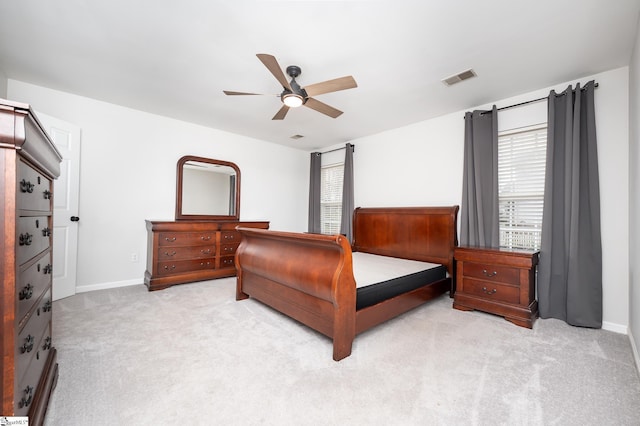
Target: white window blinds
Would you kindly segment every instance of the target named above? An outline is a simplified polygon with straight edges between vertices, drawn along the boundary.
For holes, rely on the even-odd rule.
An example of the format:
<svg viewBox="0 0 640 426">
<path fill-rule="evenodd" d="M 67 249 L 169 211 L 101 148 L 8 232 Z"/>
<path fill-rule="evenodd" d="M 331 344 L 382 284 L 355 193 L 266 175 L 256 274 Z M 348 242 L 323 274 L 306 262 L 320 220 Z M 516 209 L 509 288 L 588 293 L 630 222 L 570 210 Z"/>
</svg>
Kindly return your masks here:
<svg viewBox="0 0 640 426">
<path fill-rule="evenodd" d="M 498 170 L 500 246 L 509 248 L 540 249 L 544 192 L 547 128 L 545 124 L 528 128 L 502 132 L 498 139 Z"/>
<path fill-rule="evenodd" d="M 321 167 L 321 233 L 326 234 L 339 234 L 341 224 L 342 198 L 344 169 L 344 163 L 331 165 Z"/>
</svg>

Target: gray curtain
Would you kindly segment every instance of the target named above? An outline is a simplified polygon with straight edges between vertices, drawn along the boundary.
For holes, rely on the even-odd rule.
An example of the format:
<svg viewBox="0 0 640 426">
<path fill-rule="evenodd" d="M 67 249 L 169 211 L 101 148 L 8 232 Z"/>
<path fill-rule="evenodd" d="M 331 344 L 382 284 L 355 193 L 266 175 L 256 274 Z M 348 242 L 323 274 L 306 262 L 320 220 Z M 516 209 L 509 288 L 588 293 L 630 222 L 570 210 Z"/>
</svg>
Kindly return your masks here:
<svg viewBox="0 0 640 426">
<path fill-rule="evenodd" d="M 602 262 L 599 181 L 594 104 L 594 82 L 590 81 L 581 91 L 579 83 L 574 91 L 569 87 L 558 96 L 553 90 L 548 97 L 548 132 L 541 254 L 538 269 L 538 287 L 539 309 L 541 318 L 555 318 L 563 320 L 572 325 L 596 328 L 602 327 Z"/>
<path fill-rule="evenodd" d="M 461 232 L 460 239 L 461 245 L 468 245 L 490 247 L 499 247 L 498 186 L 498 138 L 497 111 L 495 105 L 491 111 L 476 111 L 465 113 L 464 167 L 463 174 L 463 197 L 461 205 Z"/>
<path fill-rule="evenodd" d="M 343 184 L 342 201 L 341 225 L 340 233 L 346 236 L 349 242 L 352 243 L 352 237 L 354 202 L 354 189 L 353 166 L 353 151 L 354 149 L 352 144 L 347 143 L 345 151 L 344 172 Z"/>
<path fill-rule="evenodd" d="M 321 217 L 321 209 L 320 205 L 321 189 L 320 183 L 321 179 L 321 153 L 317 152 L 313 152 L 310 156 L 310 174 L 309 197 L 308 220 L 308 233 L 321 233 L 321 225 L 320 221 Z"/>
</svg>

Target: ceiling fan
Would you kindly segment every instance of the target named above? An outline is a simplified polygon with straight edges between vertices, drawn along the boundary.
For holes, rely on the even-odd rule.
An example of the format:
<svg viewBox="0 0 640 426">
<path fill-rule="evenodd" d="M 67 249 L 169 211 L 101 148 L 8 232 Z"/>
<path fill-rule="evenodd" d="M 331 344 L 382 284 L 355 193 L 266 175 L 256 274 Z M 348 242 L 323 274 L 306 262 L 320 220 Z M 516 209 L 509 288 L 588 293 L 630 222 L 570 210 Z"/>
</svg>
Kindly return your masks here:
<svg viewBox="0 0 640 426">
<path fill-rule="evenodd" d="M 310 85 L 303 88 L 299 86 L 295 79 L 301 74 L 301 68 L 297 66 L 293 65 L 287 67 L 286 72 L 291 78 L 290 83 L 286 78 L 279 64 L 274 56 L 267 54 L 258 54 L 256 55 L 283 87 L 282 93 L 278 95 L 282 101 L 283 105 L 271 120 L 280 120 L 284 119 L 290 108 L 298 107 L 303 105 L 333 118 L 340 116 L 343 112 L 317 100 L 311 96 L 313 96 L 357 87 L 357 84 L 351 75 Z M 261 95 L 256 93 L 250 93 L 224 90 L 225 95 Z"/>
</svg>

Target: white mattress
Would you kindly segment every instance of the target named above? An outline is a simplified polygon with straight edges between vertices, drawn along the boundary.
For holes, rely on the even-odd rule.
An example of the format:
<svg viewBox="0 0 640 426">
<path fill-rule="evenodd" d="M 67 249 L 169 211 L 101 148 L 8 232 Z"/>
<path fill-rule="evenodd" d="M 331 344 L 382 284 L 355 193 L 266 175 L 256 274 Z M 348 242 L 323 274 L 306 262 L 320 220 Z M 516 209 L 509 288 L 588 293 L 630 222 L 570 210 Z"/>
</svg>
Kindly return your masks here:
<svg viewBox="0 0 640 426">
<path fill-rule="evenodd" d="M 396 258 L 391 257 L 358 252 L 352 252 L 353 266 L 353 272 L 357 288 L 363 287 L 382 282 L 395 278 L 415 273 L 440 266 L 441 265 L 426 262 Z"/>
</svg>

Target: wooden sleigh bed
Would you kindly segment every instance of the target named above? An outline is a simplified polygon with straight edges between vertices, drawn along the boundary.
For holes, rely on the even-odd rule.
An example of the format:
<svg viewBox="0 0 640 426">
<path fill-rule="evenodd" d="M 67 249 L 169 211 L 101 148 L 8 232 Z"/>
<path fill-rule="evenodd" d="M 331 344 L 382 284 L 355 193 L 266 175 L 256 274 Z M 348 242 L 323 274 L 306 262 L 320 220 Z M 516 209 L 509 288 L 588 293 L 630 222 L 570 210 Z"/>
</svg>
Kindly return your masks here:
<svg viewBox="0 0 640 426">
<path fill-rule="evenodd" d="M 251 297 L 320 332 L 333 340 L 333 359 L 338 361 L 350 355 L 354 338 L 357 334 L 408 311 L 452 289 L 454 269 L 453 252 L 457 242 L 457 220 L 458 206 L 445 207 L 355 208 L 353 226 L 354 240 L 352 248 L 344 236 L 282 232 L 238 227 L 242 240 L 235 258 L 238 273 L 236 299 L 241 300 Z M 371 255 L 384 256 L 373 260 L 396 262 L 395 258 L 439 264 L 440 275 L 409 274 L 414 283 L 398 288 L 398 279 L 358 288 L 354 276 L 354 257 Z M 369 291 L 369 300 L 363 302 L 365 291 Z"/>
</svg>

